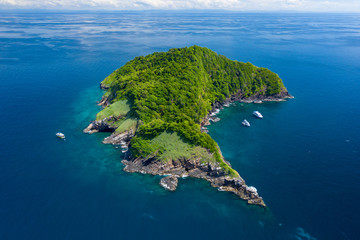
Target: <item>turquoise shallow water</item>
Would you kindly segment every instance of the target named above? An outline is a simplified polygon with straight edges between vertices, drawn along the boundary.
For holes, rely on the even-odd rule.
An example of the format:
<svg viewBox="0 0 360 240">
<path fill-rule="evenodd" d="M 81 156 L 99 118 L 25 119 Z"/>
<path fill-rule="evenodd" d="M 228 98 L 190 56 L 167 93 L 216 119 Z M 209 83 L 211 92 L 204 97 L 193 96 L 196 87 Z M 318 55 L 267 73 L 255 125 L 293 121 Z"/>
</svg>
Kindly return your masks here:
<svg viewBox="0 0 360 240">
<path fill-rule="evenodd" d="M 140 239 L 144 238 L 161 239 L 206 239 L 359 239 L 358 223 L 360 192 L 360 126 L 359 122 L 360 58 L 360 16 L 345 14 L 277 14 L 149 12 L 77 13 L 26 13 L 2 12 L 0 20 L 0 94 L 2 101 L 0 108 L 0 162 L 0 239 Z M 103 94 L 98 88 L 100 81 L 114 70 L 136 56 L 195 44 L 207 47 L 232 59 L 251 62 L 258 66 L 266 67 L 278 73 L 295 99 L 280 103 L 240 104 L 226 108 L 219 114 L 221 121 L 210 126 L 210 134 L 218 143 L 225 157 L 249 184 L 256 187 L 268 206 L 267 210 L 248 205 L 230 193 L 220 192 L 210 186 L 207 182 L 195 179 L 181 179 L 177 192 L 169 193 L 158 185 L 160 177 L 122 172 L 121 155 L 119 149 L 100 143 L 107 134 L 86 135 L 82 131 L 100 108 L 96 104 Z M 64 132 L 68 138 L 64 143 L 53 135 L 58 131 Z M 265 116 L 262 120 L 253 118 L 250 113 L 257 109 Z M 242 127 L 241 122 L 245 117 L 253 125 L 249 128 Z"/>
</svg>

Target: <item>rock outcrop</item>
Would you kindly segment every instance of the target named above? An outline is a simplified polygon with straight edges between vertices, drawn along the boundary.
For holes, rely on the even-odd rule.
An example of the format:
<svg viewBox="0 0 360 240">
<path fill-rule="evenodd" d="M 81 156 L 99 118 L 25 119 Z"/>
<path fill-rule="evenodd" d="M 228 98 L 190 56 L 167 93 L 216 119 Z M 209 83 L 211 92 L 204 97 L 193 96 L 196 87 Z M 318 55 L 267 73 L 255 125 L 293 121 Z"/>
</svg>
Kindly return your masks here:
<svg viewBox="0 0 360 240">
<path fill-rule="evenodd" d="M 104 120 L 95 121 L 91 122 L 88 126 L 88 127 L 83 130 L 84 133 L 88 133 L 91 134 L 97 132 L 113 132 L 116 130 L 113 127 L 109 126 L 107 122 L 105 121 L 108 119 L 102 119 Z"/>
<path fill-rule="evenodd" d="M 127 143 L 128 146 L 128 144 L 133 136 L 134 136 L 134 134 L 133 130 L 128 130 L 130 131 L 125 131 L 121 133 L 117 133 L 117 132 L 112 133 L 109 137 L 106 137 L 103 141 L 104 144 L 122 145 L 125 143 Z"/>
<path fill-rule="evenodd" d="M 167 177 L 163 177 L 160 181 L 160 185 L 164 187 L 166 189 L 170 191 L 175 191 L 177 187 L 178 183 L 178 181 L 177 177 L 173 176 L 165 176 Z"/>
<path fill-rule="evenodd" d="M 232 178 L 227 175 L 217 162 L 209 163 L 211 162 L 203 163 L 199 158 L 187 159 L 179 159 L 166 162 L 156 160 L 154 157 L 146 158 L 132 158 L 130 155 L 129 158 L 121 162 L 125 165 L 124 171 L 131 172 L 137 172 L 145 174 L 162 175 L 170 175 L 174 177 L 191 177 L 204 179 L 210 182 L 212 186 L 217 188 L 221 191 L 225 191 L 232 192 L 239 196 L 241 199 L 245 200 L 250 204 L 256 204 L 264 207 L 266 206 L 262 198 L 258 194 L 256 188 L 247 186 L 244 180 L 240 177 Z M 165 184 L 170 181 L 164 180 Z"/>
<path fill-rule="evenodd" d="M 108 120 L 112 118 L 113 117 L 107 118 L 106 118 L 102 120 L 96 121 L 91 122 L 88 126 L 88 127 L 83 130 L 84 133 L 88 133 L 90 134 L 98 132 L 112 132 L 112 134 L 108 137 L 106 137 L 103 141 L 104 144 L 122 145 L 126 144 L 127 146 L 131 139 L 135 134 L 134 130 L 132 129 L 125 131 L 120 133 L 115 131 L 116 129 L 107 123 L 109 122 L 105 121 Z"/>
</svg>

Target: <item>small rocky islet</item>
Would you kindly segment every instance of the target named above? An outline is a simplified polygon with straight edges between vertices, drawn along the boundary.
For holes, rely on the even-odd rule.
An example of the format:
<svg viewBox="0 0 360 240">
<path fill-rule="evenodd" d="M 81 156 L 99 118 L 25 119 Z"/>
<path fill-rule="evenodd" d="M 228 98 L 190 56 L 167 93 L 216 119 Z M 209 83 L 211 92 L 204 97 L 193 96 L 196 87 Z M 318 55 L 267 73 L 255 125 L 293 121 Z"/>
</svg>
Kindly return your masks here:
<svg viewBox="0 0 360 240">
<path fill-rule="evenodd" d="M 192 177 L 205 179 L 220 190 L 232 192 L 250 204 L 266 206 L 255 187 L 247 186 L 239 174 L 223 156 L 218 145 L 207 133 L 206 125 L 219 120 L 215 115 L 223 106 L 236 101 L 244 102 L 281 101 L 292 97 L 287 91 L 278 75 L 265 68 L 260 68 L 248 63 L 233 61 L 206 48 L 197 46 L 171 49 L 167 52 L 156 52 L 150 55 L 137 57 L 127 63 L 122 67 L 116 70 L 101 82 L 100 87 L 106 91 L 99 104 L 104 107 L 84 131 L 88 133 L 103 132 L 111 132 L 111 135 L 104 139 L 102 143 L 120 145 L 126 150 L 123 161 L 125 171 L 165 176 L 159 182 L 167 190 L 174 191 L 178 185 L 177 177 Z"/>
</svg>

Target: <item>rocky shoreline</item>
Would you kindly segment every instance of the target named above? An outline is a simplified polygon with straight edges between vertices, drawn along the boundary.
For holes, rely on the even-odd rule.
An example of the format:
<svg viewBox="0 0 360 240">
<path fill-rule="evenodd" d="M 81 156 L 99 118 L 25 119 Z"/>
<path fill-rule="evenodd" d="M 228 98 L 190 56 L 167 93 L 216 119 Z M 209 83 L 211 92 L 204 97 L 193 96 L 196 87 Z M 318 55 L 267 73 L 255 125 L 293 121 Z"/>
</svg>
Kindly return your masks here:
<svg viewBox="0 0 360 240">
<path fill-rule="evenodd" d="M 266 207 L 264 202 L 257 192 L 256 188 L 247 186 L 245 182 L 240 176 L 233 178 L 229 177 L 220 166 L 218 162 L 209 163 L 201 163 L 200 159 L 195 158 L 187 159 L 178 159 L 166 162 L 160 161 L 154 157 L 142 158 L 135 158 L 131 156 L 130 151 L 125 151 L 125 158 L 121 161 L 125 166 L 123 171 L 130 172 L 137 172 L 145 174 L 160 175 L 166 176 L 160 180 L 160 184 L 166 189 L 172 191 L 176 189 L 178 182 L 177 178 L 182 177 L 191 177 L 204 179 L 211 183 L 211 186 L 219 189 L 217 190 L 232 192 L 248 203 Z M 218 112 L 225 106 L 229 106 L 232 102 L 257 103 L 261 103 L 267 101 L 284 101 L 289 98 L 294 98 L 286 91 L 284 91 L 275 96 L 270 96 L 257 95 L 246 98 L 241 95 L 241 91 L 222 102 L 215 102 L 212 107 L 212 111 L 204 118 L 200 125 L 203 132 L 208 132 L 205 126 L 210 124 L 210 120 L 214 122 L 221 120 L 215 117 Z M 121 145 L 128 149 L 131 139 L 136 134 L 132 130 L 121 133 L 117 133 L 114 129 L 107 125 L 105 120 L 91 122 L 84 132 L 91 134 L 97 132 L 113 132 L 110 136 L 105 138 L 102 143 L 106 144 Z M 103 97 L 98 105 L 107 106 L 109 103 L 107 98 Z M 102 90 L 105 87 L 101 86 Z"/>
<path fill-rule="evenodd" d="M 121 161 L 125 166 L 124 171 L 129 172 L 138 172 L 143 174 L 162 175 L 167 176 L 160 180 L 161 185 L 167 189 L 172 191 L 176 190 L 177 182 L 174 178 L 185 177 L 191 177 L 204 179 L 211 183 L 211 186 L 217 188 L 222 191 L 232 192 L 239 196 L 241 199 L 246 200 L 248 204 L 253 204 L 266 207 L 262 197 L 259 196 L 255 187 L 250 187 L 246 185 L 244 180 L 240 177 L 232 178 L 228 177 L 220 166 L 218 162 L 209 163 L 201 163 L 201 159 L 196 158 L 188 159 L 178 159 L 166 162 L 158 161 L 154 158 L 133 158 L 129 155 L 128 158 Z M 168 175 L 172 176 L 170 179 Z"/>
<path fill-rule="evenodd" d="M 211 124 L 211 122 L 216 122 L 220 121 L 220 118 L 216 117 L 216 113 L 217 115 L 224 107 L 228 107 L 236 102 L 245 103 L 253 103 L 260 104 L 264 102 L 280 102 L 288 100 L 286 99 L 290 99 L 295 98 L 286 91 L 284 91 L 274 96 L 255 95 L 250 97 L 243 97 L 240 92 L 231 96 L 231 97 L 222 102 L 217 102 L 213 103 L 212 108 L 212 109 L 208 114 L 208 115 L 204 117 L 202 122 L 200 124 L 202 133 L 203 132 L 204 132 L 208 133 L 208 129 L 205 127 Z"/>
</svg>

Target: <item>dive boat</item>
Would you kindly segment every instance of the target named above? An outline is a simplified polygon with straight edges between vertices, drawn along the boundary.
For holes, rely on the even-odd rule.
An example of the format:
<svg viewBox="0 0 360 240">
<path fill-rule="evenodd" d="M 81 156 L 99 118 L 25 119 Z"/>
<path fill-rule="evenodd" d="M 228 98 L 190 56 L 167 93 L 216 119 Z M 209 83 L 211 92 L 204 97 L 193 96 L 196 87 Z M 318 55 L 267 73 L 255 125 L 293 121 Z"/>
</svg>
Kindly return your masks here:
<svg viewBox="0 0 360 240">
<path fill-rule="evenodd" d="M 263 119 L 261 118 L 263 118 L 262 114 L 258 111 L 254 111 L 253 114 L 255 117 Z"/>
<path fill-rule="evenodd" d="M 57 135 L 56 136 L 61 139 L 65 139 L 65 135 L 63 133 L 59 132 L 55 134 Z"/>
<path fill-rule="evenodd" d="M 242 123 L 244 126 L 249 127 L 250 127 L 250 123 L 245 119 L 244 120 Z"/>
</svg>

